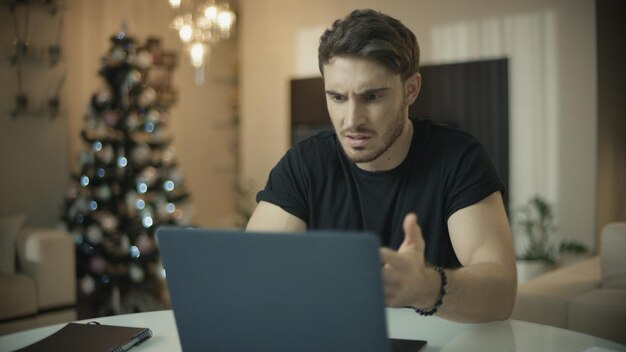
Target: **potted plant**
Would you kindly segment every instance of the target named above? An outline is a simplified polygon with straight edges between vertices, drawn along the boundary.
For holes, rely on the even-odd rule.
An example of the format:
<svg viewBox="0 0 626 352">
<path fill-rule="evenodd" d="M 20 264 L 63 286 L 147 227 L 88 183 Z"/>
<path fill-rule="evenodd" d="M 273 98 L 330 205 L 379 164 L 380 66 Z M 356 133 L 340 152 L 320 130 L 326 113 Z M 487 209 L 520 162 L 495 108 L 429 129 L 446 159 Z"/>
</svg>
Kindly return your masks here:
<svg viewBox="0 0 626 352">
<path fill-rule="evenodd" d="M 558 266 L 566 266 L 578 261 L 586 256 L 589 252 L 588 248 L 583 244 L 579 242 L 573 241 L 565 241 L 560 244 L 559 251 Z"/>
<path fill-rule="evenodd" d="M 542 274 L 555 267 L 558 259 L 568 257 L 568 261 L 573 261 L 572 254 L 579 255 L 587 252 L 587 248 L 581 243 L 574 241 L 563 241 L 559 246 L 555 245 L 553 235 L 556 229 L 551 205 L 540 196 L 532 196 L 525 205 L 521 207 L 515 219 L 515 223 L 526 239 L 526 246 L 517 259 L 518 283 L 522 283 Z"/>
</svg>

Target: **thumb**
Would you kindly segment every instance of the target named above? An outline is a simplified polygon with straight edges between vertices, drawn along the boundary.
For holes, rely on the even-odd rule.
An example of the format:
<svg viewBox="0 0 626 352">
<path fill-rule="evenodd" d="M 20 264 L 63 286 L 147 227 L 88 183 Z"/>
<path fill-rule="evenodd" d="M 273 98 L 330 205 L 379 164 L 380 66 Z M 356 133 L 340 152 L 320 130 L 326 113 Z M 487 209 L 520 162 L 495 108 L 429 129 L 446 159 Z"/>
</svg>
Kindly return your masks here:
<svg viewBox="0 0 626 352">
<path fill-rule="evenodd" d="M 419 242 L 421 232 L 417 223 L 417 217 L 415 213 L 410 213 L 405 216 L 403 223 L 403 228 L 405 236 L 399 250 L 408 249 L 414 249 Z"/>
</svg>

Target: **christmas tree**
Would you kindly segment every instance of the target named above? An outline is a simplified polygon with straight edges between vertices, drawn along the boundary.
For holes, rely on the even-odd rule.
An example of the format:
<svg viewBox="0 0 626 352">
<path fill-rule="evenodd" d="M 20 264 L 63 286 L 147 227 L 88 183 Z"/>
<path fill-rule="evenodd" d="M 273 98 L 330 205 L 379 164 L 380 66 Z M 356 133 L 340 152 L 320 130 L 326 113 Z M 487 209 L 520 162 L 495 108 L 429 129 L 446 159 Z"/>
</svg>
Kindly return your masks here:
<svg viewBox="0 0 626 352">
<path fill-rule="evenodd" d="M 171 140 L 163 131 L 168 119 L 168 109 L 176 98 L 170 84 L 172 72 L 176 62 L 176 55 L 161 50 L 159 39 L 149 38 L 144 46 L 138 46 L 133 38 L 121 32 L 111 37 L 111 47 L 103 58 L 100 73 L 106 84 L 92 96 L 87 109 L 85 126 L 81 132 L 84 148 L 80 156 L 80 171 L 73 175 L 65 204 L 63 220 L 76 242 L 77 276 L 79 302 L 88 302 L 89 314 L 106 315 L 166 308 L 168 304 L 163 282 L 164 275 L 155 241 L 154 231 L 160 225 L 186 225 L 186 214 L 181 207 L 188 195 L 176 163 Z"/>
</svg>

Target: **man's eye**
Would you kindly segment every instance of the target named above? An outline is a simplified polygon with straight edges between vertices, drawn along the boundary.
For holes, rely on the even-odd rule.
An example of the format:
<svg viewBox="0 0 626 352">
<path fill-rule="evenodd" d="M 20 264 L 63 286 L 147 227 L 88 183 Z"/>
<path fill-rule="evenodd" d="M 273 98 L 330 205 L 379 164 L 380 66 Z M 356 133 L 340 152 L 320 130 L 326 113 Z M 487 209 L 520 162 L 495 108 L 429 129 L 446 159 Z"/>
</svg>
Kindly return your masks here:
<svg viewBox="0 0 626 352">
<path fill-rule="evenodd" d="M 331 95 L 330 98 L 332 101 L 337 102 L 341 102 L 345 101 L 345 97 L 344 97 L 340 95 Z"/>
<path fill-rule="evenodd" d="M 374 101 L 379 100 L 382 96 L 382 94 L 376 93 L 370 93 L 372 94 L 367 94 L 364 96 L 365 100 L 370 101 Z"/>
</svg>

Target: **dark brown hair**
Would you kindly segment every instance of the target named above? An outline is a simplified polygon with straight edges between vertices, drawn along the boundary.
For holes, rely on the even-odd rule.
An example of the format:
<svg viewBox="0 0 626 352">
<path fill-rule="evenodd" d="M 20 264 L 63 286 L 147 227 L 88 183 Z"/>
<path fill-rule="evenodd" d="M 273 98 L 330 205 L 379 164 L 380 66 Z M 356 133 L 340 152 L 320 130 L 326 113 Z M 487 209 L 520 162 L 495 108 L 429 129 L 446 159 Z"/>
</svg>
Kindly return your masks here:
<svg viewBox="0 0 626 352">
<path fill-rule="evenodd" d="M 318 62 L 320 71 L 323 77 L 323 65 L 328 63 L 334 56 L 347 56 L 352 55 L 373 60 L 383 65 L 395 73 L 400 74 L 403 81 L 418 71 L 419 67 L 419 47 L 415 36 L 409 29 L 396 19 L 377 11 L 369 9 L 355 10 L 343 19 L 336 20 L 331 27 L 324 32 L 320 39 L 320 44 L 318 50 Z"/>
</svg>

